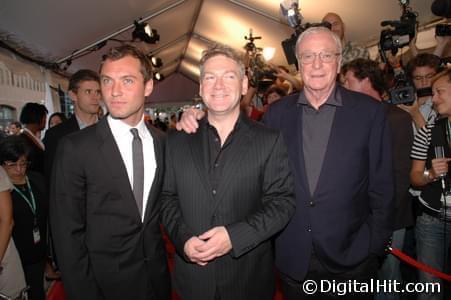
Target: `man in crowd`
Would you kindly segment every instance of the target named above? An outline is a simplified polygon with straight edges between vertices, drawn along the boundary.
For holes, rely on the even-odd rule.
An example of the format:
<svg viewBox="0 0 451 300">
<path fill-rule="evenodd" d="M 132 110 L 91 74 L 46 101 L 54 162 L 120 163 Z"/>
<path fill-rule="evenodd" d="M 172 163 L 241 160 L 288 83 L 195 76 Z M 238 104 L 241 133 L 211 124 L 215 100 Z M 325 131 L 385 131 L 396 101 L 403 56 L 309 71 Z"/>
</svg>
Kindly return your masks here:
<svg viewBox="0 0 451 300">
<path fill-rule="evenodd" d="M 101 100 L 100 81 L 98 74 L 92 70 L 82 69 L 73 74 L 69 80 L 69 95 L 74 104 L 74 115 L 67 121 L 48 130 L 45 135 L 43 142 L 45 146 L 45 173 L 48 179 L 50 179 L 55 154 L 58 143 L 62 137 L 96 123 L 98 119 L 97 114 L 99 106 L 99 101 Z"/>
<path fill-rule="evenodd" d="M 345 34 L 345 25 L 343 21 L 339 15 L 333 12 L 329 12 L 323 17 L 322 22 L 327 22 L 331 25 L 331 29 L 340 39 L 342 43 L 342 65 L 354 59 L 359 58 L 364 58 L 368 59 L 369 55 L 368 51 L 364 48 L 350 41 L 346 41 Z"/>
<path fill-rule="evenodd" d="M 124 45 L 112 49 L 106 54 L 100 69 L 100 78 L 102 94 L 110 115 L 92 126 L 61 139 L 57 151 L 53 169 L 50 208 L 52 230 L 56 253 L 68 299 L 152 299 L 165 300 L 170 298 L 170 284 L 163 241 L 160 230 L 160 205 L 159 197 L 164 171 L 164 142 L 159 132 L 144 122 L 144 98 L 151 93 L 153 88 L 151 64 L 145 55 L 132 46 Z"/>
<path fill-rule="evenodd" d="M 392 135 L 392 147 L 395 187 L 395 213 L 391 222 L 393 226 L 392 247 L 399 249 L 403 249 L 406 227 L 414 225 L 412 203 L 410 195 L 408 191 L 410 184 L 409 175 L 411 166 L 410 155 L 410 151 L 413 140 L 413 133 L 411 129 L 412 119 L 408 113 L 395 106 L 383 102 Z M 359 58 L 348 63 L 343 66 L 341 72 L 343 85 L 350 90 L 366 94 L 381 102 L 383 101 L 383 96 L 386 91 L 384 77 L 378 63 L 371 60 Z M 386 256 L 386 258 L 379 272 L 379 279 L 384 280 L 391 280 L 391 282 L 402 282 L 400 267 L 400 261 L 393 255 Z M 399 294 L 394 293 L 390 294 L 379 293 L 375 298 L 378 299 L 399 299 Z"/>
<path fill-rule="evenodd" d="M 199 130 L 193 135 L 175 131 L 168 136 L 166 173 L 162 195 L 163 209 L 163 223 L 177 250 L 175 273 L 175 285 L 182 299 L 202 300 L 217 299 L 225 300 L 272 299 L 274 292 L 274 280 L 273 257 L 271 238 L 285 226 L 295 211 L 294 188 L 285 144 L 281 134 L 249 119 L 240 110 L 240 98 L 247 92 L 248 82 L 240 56 L 233 49 L 223 46 L 217 46 L 204 52 L 200 65 L 200 93 L 207 108 L 207 117 L 200 121 Z"/>
<path fill-rule="evenodd" d="M 13 122 L 9 125 L 8 130 L 9 135 L 19 135 L 22 129 L 22 124 L 20 122 L 16 121 L 14 122 Z"/>
<path fill-rule="evenodd" d="M 325 27 L 312 27 L 303 32 L 298 39 L 296 49 L 300 73 L 305 86 L 300 94 L 289 96 L 273 104 L 265 115 L 264 120 L 269 127 L 281 130 L 287 143 L 289 157 L 294 170 L 297 205 L 296 213 L 276 241 L 276 263 L 281 273 L 283 291 L 287 300 L 310 297 L 302 291 L 302 284 L 307 280 L 345 282 L 352 279 L 362 283 L 377 277 L 378 257 L 382 256 L 392 232 L 392 216 L 394 209 L 394 191 L 390 135 L 383 106 L 366 95 L 349 91 L 337 85 L 336 81 L 340 68 L 342 48 L 340 38 Z M 190 133 L 199 128 L 196 120 L 201 114 L 190 109 L 184 113 L 180 127 Z M 337 294 L 325 294 L 318 291 L 316 296 L 322 299 L 336 298 Z M 373 294 L 354 294 L 355 299 L 373 299 Z"/>
</svg>

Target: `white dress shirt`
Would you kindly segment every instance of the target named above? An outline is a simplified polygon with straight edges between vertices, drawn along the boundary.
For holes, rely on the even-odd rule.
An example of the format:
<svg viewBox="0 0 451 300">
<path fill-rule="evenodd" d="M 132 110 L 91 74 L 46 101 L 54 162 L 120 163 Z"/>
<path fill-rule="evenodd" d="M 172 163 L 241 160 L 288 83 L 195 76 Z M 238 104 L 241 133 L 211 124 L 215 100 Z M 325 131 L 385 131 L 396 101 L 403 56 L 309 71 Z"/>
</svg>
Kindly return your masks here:
<svg viewBox="0 0 451 300">
<path fill-rule="evenodd" d="M 133 135 L 130 130 L 132 128 L 137 128 L 140 137 L 142 141 L 143 148 L 144 166 L 143 212 L 141 218 L 143 221 L 145 213 L 149 194 L 154 178 L 157 165 L 156 163 L 153 139 L 144 122 L 144 116 L 138 124 L 134 127 L 132 127 L 118 119 L 114 119 L 108 114 L 107 120 L 116 143 L 119 149 L 123 161 L 126 167 L 131 189 L 133 186 L 133 162 L 132 147 Z"/>
</svg>

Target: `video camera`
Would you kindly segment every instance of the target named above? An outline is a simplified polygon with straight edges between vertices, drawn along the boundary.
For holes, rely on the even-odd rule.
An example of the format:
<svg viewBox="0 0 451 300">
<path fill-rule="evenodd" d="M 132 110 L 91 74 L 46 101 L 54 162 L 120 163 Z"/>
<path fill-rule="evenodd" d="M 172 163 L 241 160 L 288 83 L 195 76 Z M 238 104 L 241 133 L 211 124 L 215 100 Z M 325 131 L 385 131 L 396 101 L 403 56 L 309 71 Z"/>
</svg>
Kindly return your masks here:
<svg viewBox="0 0 451 300">
<path fill-rule="evenodd" d="M 415 37 L 417 21 L 416 22 L 417 13 L 412 11 L 409 5 L 409 0 L 399 0 L 400 5 L 402 9 L 402 14 L 399 20 L 386 20 L 381 22 L 381 26 L 389 26 L 394 29 L 385 29 L 381 31 L 380 41 L 379 44 L 381 51 L 386 51 L 390 50 L 394 56 L 397 53 L 398 49 L 408 45 L 411 40 Z"/>
<path fill-rule="evenodd" d="M 414 102 L 416 98 L 415 91 L 414 87 L 408 79 L 404 71 L 403 71 L 396 75 L 394 79 L 395 83 L 393 87 L 389 90 L 390 96 L 389 103 L 397 105 L 397 104 L 401 104 L 410 105 Z"/>
<path fill-rule="evenodd" d="M 261 54 L 262 48 L 256 47 L 254 40 L 261 39 L 261 36 L 253 36 L 252 29 L 250 29 L 249 36 L 243 37 L 248 41 L 244 47 L 246 51 L 246 55 L 245 64 L 250 72 L 249 80 L 251 85 L 256 87 L 258 92 L 262 92 L 266 90 L 277 78 L 276 71 L 266 64 Z"/>
<path fill-rule="evenodd" d="M 281 42 L 282 47 L 284 51 L 285 56 L 287 60 L 288 64 L 294 64 L 298 69 L 297 59 L 295 54 L 296 52 L 295 46 L 298 38 L 301 33 L 307 29 L 311 27 L 318 27 L 322 26 L 331 29 L 331 24 L 327 22 L 317 23 L 308 23 L 302 24 L 303 18 L 299 10 L 298 1 L 296 0 L 290 1 L 284 1 L 287 3 L 281 3 L 280 8 L 282 15 L 286 18 L 288 23 L 290 27 L 294 28 L 295 32 L 291 36 L 291 37 Z"/>
</svg>

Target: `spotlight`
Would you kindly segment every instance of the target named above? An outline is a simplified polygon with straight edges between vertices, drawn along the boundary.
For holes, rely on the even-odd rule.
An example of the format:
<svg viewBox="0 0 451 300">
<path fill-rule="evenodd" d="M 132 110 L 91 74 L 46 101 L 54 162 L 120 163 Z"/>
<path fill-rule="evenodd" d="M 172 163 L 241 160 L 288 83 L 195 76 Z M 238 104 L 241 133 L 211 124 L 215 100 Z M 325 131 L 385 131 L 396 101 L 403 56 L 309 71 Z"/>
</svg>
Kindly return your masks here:
<svg viewBox="0 0 451 300">
<path fill-rule="evenodd" d="M 162 66 L 163 64 L 162 60 L 160 60 L 162 59 L 154 56 L 151 56 L 151 62 L 153 67 L 158 68 Z"/>
<path fill-rule="evenodd" d="M 164 79 L 164 75 L 159 72 L 155 72 L 157 73 L 154 73 L 154 79 L 157 81 L 162 81 Z"/>
<path fill-rule="evenodd" d="M 133 32 L 132 33 L 132 37 L 133 41 L 139 40 L 150 44 L 154 44 L 160 40 L 160 37 L 156 29 L 151 29 L 151 28 L 148 24 L 144 23 L 139 23 L 136 21 L 134 21 L 135 28 Z"/>
</svg>

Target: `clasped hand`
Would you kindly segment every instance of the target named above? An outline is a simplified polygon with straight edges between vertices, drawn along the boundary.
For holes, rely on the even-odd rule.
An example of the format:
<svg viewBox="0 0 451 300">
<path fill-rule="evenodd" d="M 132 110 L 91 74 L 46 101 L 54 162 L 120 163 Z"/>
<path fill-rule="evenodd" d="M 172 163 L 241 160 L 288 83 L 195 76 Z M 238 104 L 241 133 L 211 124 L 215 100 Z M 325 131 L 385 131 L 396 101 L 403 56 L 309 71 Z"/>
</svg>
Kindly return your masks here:
<svg viewBox="0 0 451 300">
<path fill-rule="evenodd" d="M 185 255 L 187 256 L 190 261 L 202 266 L 205 266 L 209 262 L 218 257 L 222 256 L 226 254 L 232 249 L 232 245 L 227 231 L 224 226 L 218 226 L 220 227 L 215 227 L 198 236 L 193 236 L 185 243 L 184 248 Z"/>
</svg>

